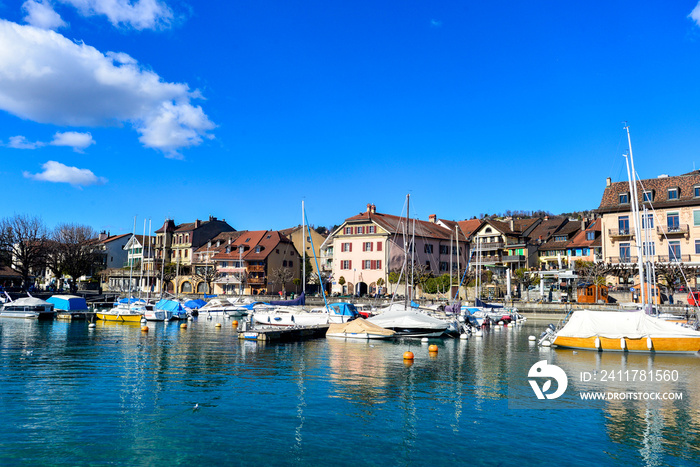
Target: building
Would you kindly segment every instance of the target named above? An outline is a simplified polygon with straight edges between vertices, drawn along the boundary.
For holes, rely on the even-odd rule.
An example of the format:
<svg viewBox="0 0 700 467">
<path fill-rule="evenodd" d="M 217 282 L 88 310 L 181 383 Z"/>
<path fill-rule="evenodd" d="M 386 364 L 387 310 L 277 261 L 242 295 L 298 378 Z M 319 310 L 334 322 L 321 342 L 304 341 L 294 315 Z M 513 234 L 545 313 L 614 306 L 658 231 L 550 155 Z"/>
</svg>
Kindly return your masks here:
<svg viewBox="0 0 700 467">
<path fill-rule="evenodd" d="M 582 228 L 571 240 L 566 246 L 569 264 L 568 265 L 569 269 L 574 269 L 576 261 L 580 260 L 598 263 L 603 261 L 602 248 L 601 223 L 601 219 L 597 219 L 592 222 L 585 223 Z"/>
<path fill-rule="evenodd" d="M 471 252 L 470 263 L 472 268 L 488 268 L 498 277 L 505 277 L 507 270 L 513 271 L 523 268 L 533 268 L 537 266 L 537 244 L 530 241 L 530 234 L 543 220 L 538 218 L 528 219 L 512 219 L 501 221 L 485 218 L 481 223 L 472 233 L 470 237 L 470 244 Z"/>
<path fill-rule="evenodd" d="M 457 228 L 457 233 L 431 214 L 429 221 L 416 220 L 377 212 L 374 204 L 368 204 L 366 211 L 347 219 L 333 232 L 324 245 L 325 250 L 332 248 L 332 289 L 333 293 L 362 295 L 386 292 L 390 272 L 396 272 L 405 276 L 411 273 L 403 268 L 404 264 L 408 263 L 408 268 L 437 276 L 450 273 L 450 267 L 458 275 L 458 263 L 463 268 L 467 263 L 467 238 Z"/>
<path fill-rule="evenodd" d="M 608 177 L 598 212 L 601 217 L 602 255 L 606 263 L 620 265 L 635 270 L 640 249 L 647 260 L 658 263 L 668 263 L 681 262 L 696 265 L 700 264 L 700 170 L 676 176 L 663 175 L 657 178 L 637 181 L 636 185 L 641 218 L 640 225 L 636 225 L 632 212 L 632 198 L 629 182 L 612 182 Z M 639 230 L 642 245 L 637 245 L 636 234 Z"/>
<path fill-rule="evenodd" d="M 532 236 L 531 241 L 537 248 L 538 263 L 537 268 L 540 270 L 559 270 L 568 268 L 570 260 L 569 257 L 569 244 L 573 239 L 585 226 L 585 222 L 581 222 L 561 217 L 546 217 L 532 232 Z"/>
<path fill-rule="evenodd" d="M 305 230 L 307 235 L 303 239 L 302 226 L 299 226 L 287 229 L 281 230 L 280 233 L 286 236 L 290 239 L 301 256 L 310 259 L 311 270 L 305 272 L 312 283 L 318 277 L 317 260 L 320 260 L 321 247 L 326 240 L 327 235 L 323 235 L 306 226 Z M 318 261 L 318 267 L 321 267 L 324 261 Z M 325 274 L 322 268 L 322 276 L 328 277 L 329 274 Z"/>
</svg>

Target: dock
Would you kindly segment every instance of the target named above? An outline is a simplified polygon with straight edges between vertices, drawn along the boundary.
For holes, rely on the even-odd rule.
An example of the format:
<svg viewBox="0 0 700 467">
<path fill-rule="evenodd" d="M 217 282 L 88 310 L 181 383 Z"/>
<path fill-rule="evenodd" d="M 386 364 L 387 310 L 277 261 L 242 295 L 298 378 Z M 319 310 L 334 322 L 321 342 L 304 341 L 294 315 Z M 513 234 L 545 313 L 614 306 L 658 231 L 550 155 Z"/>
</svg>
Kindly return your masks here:
<svg viewBox="0 0 700 467">
<path fill-rule="evenodd" d="M 238 332 L 238 338 L 246 340 L 267 341 L 281 341 L 285 342 L 305 340 L 310 339 L 324 337 L 329 326 L 330 325 L 303 326 L 283 328 L 256 328 Z"/>
</svg>

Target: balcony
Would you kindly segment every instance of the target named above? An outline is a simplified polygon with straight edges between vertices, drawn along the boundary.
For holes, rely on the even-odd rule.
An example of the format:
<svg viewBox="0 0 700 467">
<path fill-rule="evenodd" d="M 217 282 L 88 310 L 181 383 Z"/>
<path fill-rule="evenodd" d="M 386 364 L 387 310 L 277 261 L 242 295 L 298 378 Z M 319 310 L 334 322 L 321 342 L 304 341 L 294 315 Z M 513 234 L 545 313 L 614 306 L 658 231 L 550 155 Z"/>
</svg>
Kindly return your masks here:
<svg viewBox="0 0 700 467">
<path fill-rule="evenodd" d="M 632 255 L 628 256 L 624 256 L 608 257 L 607 260 L 608 263 L 617 264 L 628 264 L 637 263 L 637 256 L 633 256 Z"/>
<path fill-rule="evenodd" d="M 675 226 L 657 226 L 657 232 L 661 237 L 666 236 L 672 237 L 675 236 L 683 236 L 687 239 L 689 236 L 689 224 L 682 224 Z"/>
<path fill-rule="evenodd" d="M 263 285 L 267 282 L 265 277 L 249 277 L 247 281 L 249 284 L 254 285 Z"/>
<path fill-rule="evenodd" d="M 261 265 L 251 265 L 247 267 L 248 272 L 265 272 L 265 266 Z"/>
<path fill-rule="evenodd" d="M 486 242 L 482 243 L 478 243 L 478 246 L 473 247 L 476 249 L 478 248 L 480 251 L 495 250 L 501 249 L 506 245 L 502 242 Z"/>
<path fill-rule="evenodd" d="M 525 261 L 525 256 L 523 255 L 507 255 L 502 257 L 502 261 L 506 263 L 523 262 Z"/>
<path fill-rule="evenodd" d="M 608 233 L 610 238 L 612 239 L 627 238 L 631 237 L 635 235 L 635 231 L 632 227 L 627 229 L 608 229 Z"/>
<path fill-rule="evenodd" d="M 673 257 L 669 256 L 660 256 L 658 257 L 658 261 L 663 263 L 676 262 L 690 262 L 691 260 L 691 255 L 678 255 Z"/>
</svg>

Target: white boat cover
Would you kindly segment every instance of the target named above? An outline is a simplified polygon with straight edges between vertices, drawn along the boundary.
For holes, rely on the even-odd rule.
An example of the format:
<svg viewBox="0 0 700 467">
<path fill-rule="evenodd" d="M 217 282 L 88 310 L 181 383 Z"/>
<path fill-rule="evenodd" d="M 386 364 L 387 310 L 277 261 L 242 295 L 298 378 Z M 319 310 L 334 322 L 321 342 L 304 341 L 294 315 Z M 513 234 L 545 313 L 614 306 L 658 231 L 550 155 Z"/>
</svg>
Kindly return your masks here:
<svg viewBox="0 0 700 467">
<path fill-rule="evenodd" d="M 637 339 L 646 337 L 659 338 L 676 338 L 687 337 L 696 338 L 700 337 L 700 332 L 656 318 L 650 317 L 642 311 L 627 312 L 621 311 L 593 311 L 584 309 L 575 311 L 566 324 L 556 335 L 563 337 L 588 338 L 596 336 L 613 339 L 623 338 Z"/>
<path fill-rule="evenodd" d="M 19 307 L 23 306 L 28 307 L 44 306 L 53 305 L 48 302 L 38 298 L 32 297 L 23 297 L 15 300 L 11 302 L 6 303 L 6 306 L 14 306 Z"/>
<path fill-rule="evenodd" d="M 431 317 L 419 312 L 410 310 L 392 310 L 374 316 L 368 319 L 369 322 L 385 328 L 407 328 L 405 329 L 415 328 L 441 330 L 446 330 L 449 324 L 444 321 Z"/>
<path fill-rule="evenodd" d="M 341 334 L 345 333 L 360 334 L 369 334 L 390 337 L 394 335 L 395 331 L 381 327 L 362 318 L 357 318 L 357 319 L 344 323 L 338 323 L 330 324 L 327 334 Z"/>
</svg>

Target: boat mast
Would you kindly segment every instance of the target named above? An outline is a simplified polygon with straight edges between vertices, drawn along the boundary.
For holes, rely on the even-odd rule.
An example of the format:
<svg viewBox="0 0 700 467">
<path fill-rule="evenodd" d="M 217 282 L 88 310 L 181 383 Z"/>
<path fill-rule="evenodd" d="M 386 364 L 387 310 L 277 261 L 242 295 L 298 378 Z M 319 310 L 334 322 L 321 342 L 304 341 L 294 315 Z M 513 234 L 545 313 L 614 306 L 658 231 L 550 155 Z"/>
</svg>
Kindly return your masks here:
<svg viewBox="0 0 700 467">
<path fill-rule="evenodd" d="M 149 232 L 148 241 L 148 252 L 147 254 L 150 259 L 151 253 L 151 244 L 150 233 L 152 229 L 151 219 L 149 219 L 148 224 L 148 234 Z M 149 274 L 148 283 L 148 294 L 147 298 L 150 299 L 151 285 L 151 279 Z M 155 264 L 153 262 L 152 269 Z"/>
<path fill-rule="evenodd" d="M 407 198 L 406 205 L 407 206 L 406 213 L 406 220 L 404 232 L 404 249 L 405 253 L 404 266 L 404 270 L 406 274 L 405 284 L 406 284 L 404 296 L 404 300 L 405 310 L 409 310 L 409 304 L 408 297 L 409 293 L 408 288 L 408 273 L 407 269 L 408 255 L 408 231 L 407 224 L 410 217 L 409 213 L 410 213 L 409 207 L 410 203 L 410 194 L 407 194 Z"/>
<path fill-rule="evenodd" d="M 640 281 L 639 291 L 641 308 L 645 310 L 646 301 L 644 291 L 645 286 L 643 260 L 643 252 L 639 227 L 641 223 L 639 217 L 639 204 L 636 179 L 629 128 L 626 124 L 625 129 L 627 133 L 629 150 L 629 159 L 625 155 L 628 175 L 628 180 L 630 188 L 630 194 L 632 206 L 633 225 L 635 230 L 635 239 L 637 251 L 637 264 Z"/>
<path fill-rule="evenodd" d="M 130 302 L 130 297 L 131 299 L 133 284 L 132 286 L 133 266 L 133 243 L 135 236 L 136 215 L 134 219 L 132 231 L 131 246 L 129 251 L 131 252 L 131 257 L 129 261 L 129 252 L 127 255 L 127 260 L 128 258 L 130 266 L 129 285 L 127 303 L 128 305 Z"/>
<path fill-rule="evenodd" d="M 302 251 L 303 249 L 302 256 L 302 294 L 305 294 L 306 278 L 306 270 L 305 263 L 306 257 L 305 253 L 306 247 L 306 240 L 305 227 L 306 229 L 305 219 L 304 200 L 302 200 Z M 322 282 L 320 279 L 320 270 L 319 272 L 319 283 L 322 287 Z"/>
<path fill-rule="evenodd" d="M 143 243 L 142 245 L 142 250 L 141 254 L 142 258 L 141 257 L 140 271 L 139 284 L 138 288 L 139 294 L 139 299 L 141 298 L 142 286 L 144 267 L 144 251 L 145 249 Z M 146 219 L 144 219 L 143 240 L 145 243 L 146 227 Z"/>
<path fill-rule="evenodd" d="M 167 219 L 166 222 L 166 226 L 164 227 L 163 238 L 163 250 L 162 255 L 161 276 L 160 299 L 163 299 L 165 286 L 164 281 L 165 256 L 165 247 L 167 235 Z"/>
<path fill-rule="evenodd" d="M 452 284 L 453 264 L 453 258 L 452 254 L 453 250 L 453 238 L 451 234 L 450 237 L 450 279 L 448 291 L 448 300 L 451 301 L 452 299 Z"/>
<path fill-rule="evenodd" d="M 411 245 L 411 258 L 412 262 L 411 271 L 411 300 L 413 300 L 414 294 L 415 279 L 414 275 L 415 259 L 415 218 L 413 221 L 413 227 Z"/>
<path fill-rule="evenodd" d="M 459 282 L 460 274 L 460 256 L 459 239 L 459 234 L 458 225 L 455 225 L 455 237 L 456 241 L 457 259 L 457 278 Z M 459 292 L 459 288 L 460 286 L 458 281 L 458 285 L 457 290 L 453 299 L 455 300 L 458 298 Z"/>
</svg>

